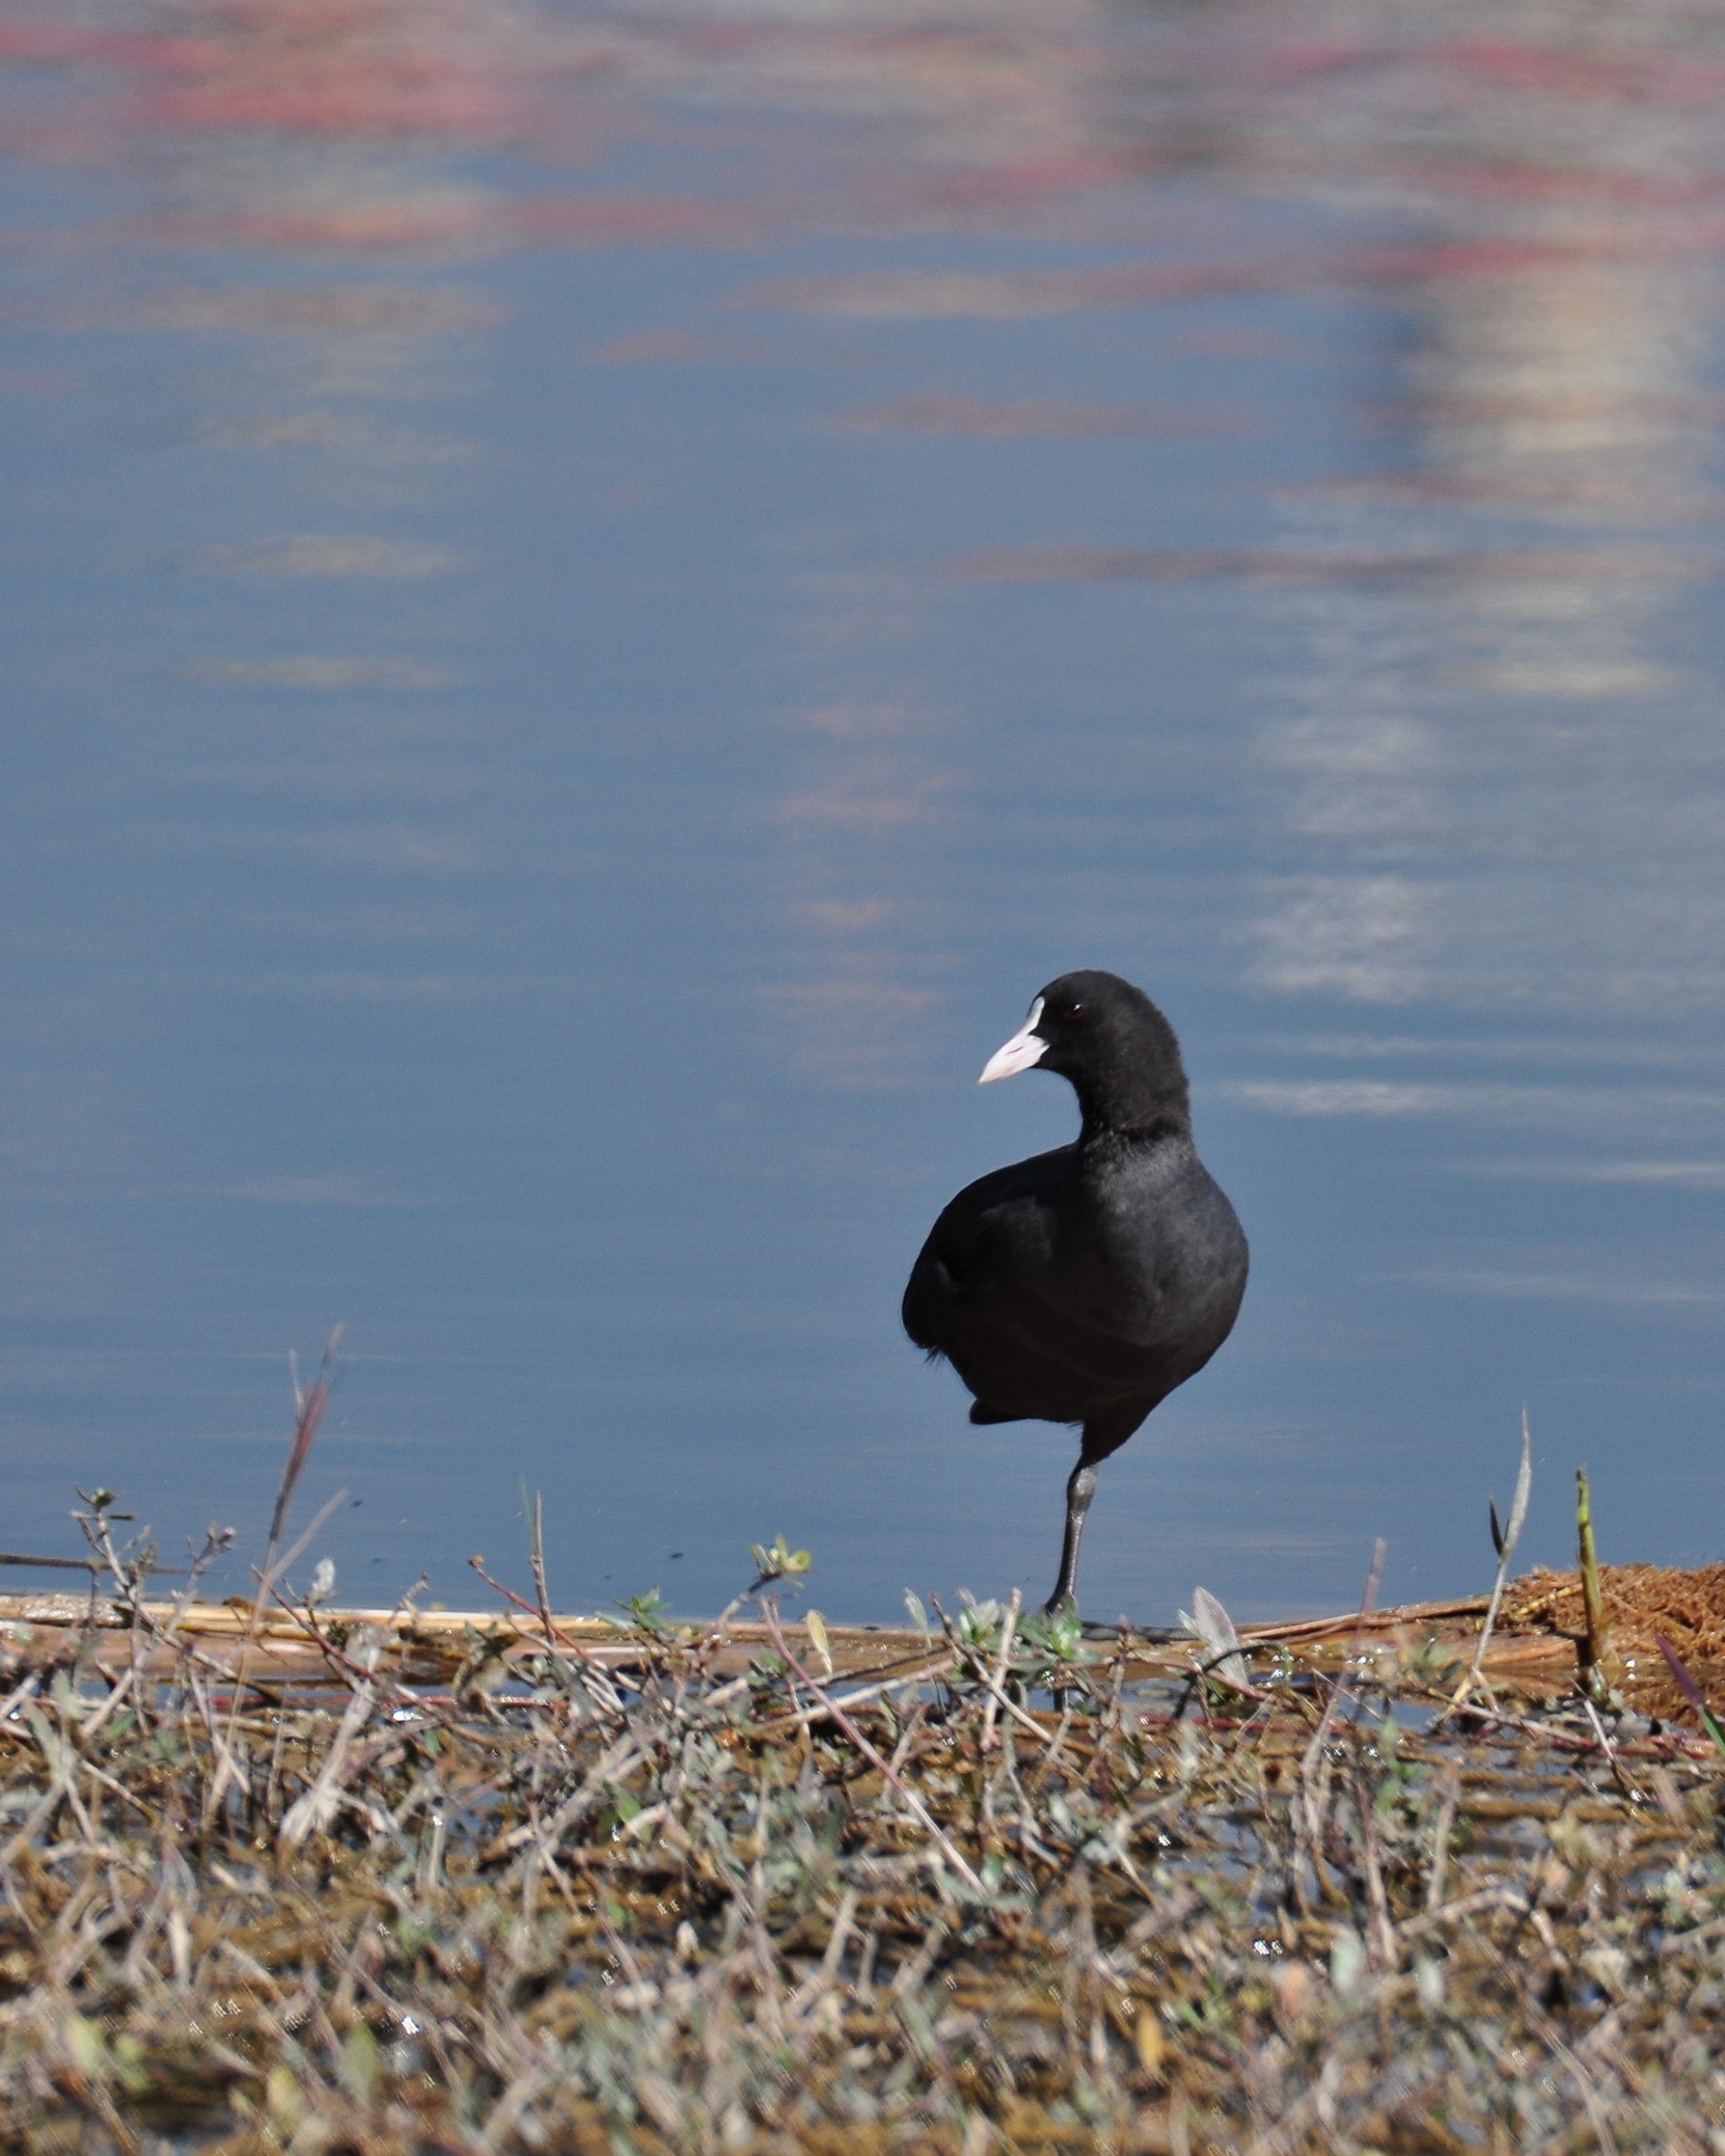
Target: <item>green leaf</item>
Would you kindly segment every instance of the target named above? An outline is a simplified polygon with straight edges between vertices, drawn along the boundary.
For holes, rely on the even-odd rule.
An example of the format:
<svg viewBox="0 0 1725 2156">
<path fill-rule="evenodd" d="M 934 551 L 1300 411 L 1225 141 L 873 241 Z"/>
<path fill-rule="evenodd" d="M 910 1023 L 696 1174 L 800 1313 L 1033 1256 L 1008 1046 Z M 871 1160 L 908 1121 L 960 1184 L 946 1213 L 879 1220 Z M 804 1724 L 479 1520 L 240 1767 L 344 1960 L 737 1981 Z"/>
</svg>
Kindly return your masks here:
<svg viewBox="0 0 1725 2156">
<path fill-rule="evenodd" d="M 663 1636 L 667 1630 L 663 1614 L 666 1604 L 660 1588 L 656 1585 L 644 1594 L 630 1597 L 616 1602 L 614 1606 L 624 1611 L 632 1625 L 655 1637 Z"/>
<path fill-rule="evenodd" d="M 957 1629 L 964 1645 L 986 1652 L 992 1651 L 997 1645 L 1004 1617 L 1003 1609 L 998 1602 L 989 1599 L 961 1609 L 957 1621 Z"/>
<path fill-rule="evenodd" d="M 782 1578 L 798 1576 L 808 1572 L 812 1567 L 812 1553 L 807 1549 L 791 1551 L 782 1532 L 770 1546 L 750 1544 L 750 1555 L 757 1570 L 756 1588 Z"/>
<path fill-rule="evenodd" d="M 378 2046 L 370 2029 L 362 2022 L 355 2022 L 344 2040 L 338 2071 L 341 2085 L 356 2102 L 365 2105 L 371 2102 L 379 2078 L 381 2065 Z"/>
<path fill-rule="evenodd" d="M 135 2095 L 142 2093 L 151 2087 L 151 2078 L 146 2067 L 147 2054 L 143 2042 L 131 2031 L 123 2031 L 116 2036 L 112 2047 L 113 2061 L 116 2076 L 127 2092 Z"/>
<path fill-rule="evenodd" d="M 74 2012 L 68 2016 L 65 2029 L 66 2048 L 79 2071 L 94 2079 L 101 2076 L 106 2065 L 105 2049 L 101 2032 L 93 2023 Z"/>
<path fill-rule="evenodd" d="M 1022 1624 L 1019 1632 L 1028 1647 L 1044 1658 L 1063 1662 L 1074 1662 L 1089 1659 L 1082 1646 L 1082 1622 L 1076 1611 L 1063 1610 L 1052 1613 L 1034 1613 Z"/>
<path fill-rule="evenodd" d="M 296 2075 L 285 2064 L 276 2064 L 269 2069 L 265 2084 L 266 2108 L 270 2119 L 279 2130 L 290 2136 L 306 2116 L 307 2107 Z"/>
</svg>

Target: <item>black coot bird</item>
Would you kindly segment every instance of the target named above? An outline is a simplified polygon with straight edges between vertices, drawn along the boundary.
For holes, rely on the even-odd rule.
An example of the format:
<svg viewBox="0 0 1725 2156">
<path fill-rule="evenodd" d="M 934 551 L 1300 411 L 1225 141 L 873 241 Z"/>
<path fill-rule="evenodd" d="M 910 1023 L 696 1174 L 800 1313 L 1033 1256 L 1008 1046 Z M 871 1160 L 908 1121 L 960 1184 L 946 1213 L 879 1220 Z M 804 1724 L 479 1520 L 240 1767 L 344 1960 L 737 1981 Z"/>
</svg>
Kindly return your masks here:
<svg viewBox="0 0 1725 2156">
<path fill-rule="evenodd" d="M 1068 1483 L 1060 1572 L 1047 1609 L 1071 1607 L 1080 1543 L 1099 1464 L 1127 1441 L 1160 1401 L 1205 1364 L 1229 1335 L 1240 1304 L 1249 1266 L 1246 1240 L 1230 1202 L 1199 1160 L 1192 1137 L 1188 1085 L 1173 1029 L 1142 991 L 1106 971 L 1077 971 L 1050 983 L 1033 1002 L 1025 1025 L 983 1067 L 984 1085 L 1034 1066 L 1060 1073 L 1072 1083 L 1084 1120 L 1076 1142 L 995 1171 L 964 1188 L 941 1213 L 914 1266 L 902 1304 L 905 1327 L 916 1346 L 949 1360 L 974 1397 L 970 1421 L 983 1424 L 1036 1418 L 1082 1426 L 1081 1455 Z"/>
</svg>

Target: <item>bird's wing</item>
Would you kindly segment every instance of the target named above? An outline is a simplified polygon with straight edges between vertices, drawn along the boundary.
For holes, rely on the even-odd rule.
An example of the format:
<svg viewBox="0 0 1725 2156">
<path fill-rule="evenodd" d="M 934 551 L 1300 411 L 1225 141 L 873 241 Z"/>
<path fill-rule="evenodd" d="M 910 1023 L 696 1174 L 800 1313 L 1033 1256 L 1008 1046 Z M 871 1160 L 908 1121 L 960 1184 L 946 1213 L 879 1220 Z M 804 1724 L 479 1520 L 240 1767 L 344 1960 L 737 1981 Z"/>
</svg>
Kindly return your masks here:
<svg viewBox="0 0 1725 2156">
<path fill-rule="evenodd" d="M 1063 1303 L 1057 1303 L 1021 1279 L 995 1283 L 965 1310 L 956 1329 L 958 1361 L 984 1354 L 991 1365 L 1009 1354 L 1045 1377 L 1063 1372 L 1099 1398 L 1143 1391 L 1147 1377 L 1143 1344 L 1104 1328 Z"/>
<path fill-rule="evenodd" d="M 1142 1342 L 1119 1333 L 1068 1298 L 1055 1300 L 1049 1287 L 1058 1238 L 1056 1195 L 1064 1178 L 1070 1148 L 999 1171 L 961 1192 L 937 1221 L 912 1271 L 902 1307 L 906 1328 L 915 1342 L 931 1353 L 947 1354 L 960 1366 L 979 1360 L 995 1366 L 1002 1357 L 1035 1366 L 1050 1375 L 1063 1370 L 1103 1390 L 1138 1389 L 1144 1378 Z M 1153 1311 L 1147 1306 L 1139 1323 L 1153 1324 Z"/>
<path fill-rule="evenodd" d="M 931 1353 L 943 1353 L 953 1312 L 1024 1269 L 1026 1262 L 1045 1264 L 1054 1237 L 1053 1198 L 1061 1155 L 1050 1153 L 987 1175 L 956 1194 L 937 1219 L 913 1266 L 903 1302 L 903 1321 L 912 1342 Z"/>
</svg>

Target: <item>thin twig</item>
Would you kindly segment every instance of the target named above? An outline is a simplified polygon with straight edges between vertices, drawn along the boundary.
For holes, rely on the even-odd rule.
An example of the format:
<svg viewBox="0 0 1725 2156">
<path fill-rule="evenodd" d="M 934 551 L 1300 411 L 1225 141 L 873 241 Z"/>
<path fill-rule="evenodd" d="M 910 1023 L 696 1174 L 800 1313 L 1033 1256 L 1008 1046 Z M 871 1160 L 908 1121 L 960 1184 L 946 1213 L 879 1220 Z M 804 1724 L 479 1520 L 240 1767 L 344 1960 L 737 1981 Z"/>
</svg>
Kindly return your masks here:
<svg viewBox="0 0 1725 2156">
<path fill-rule="evenodd" d="M 1527 1512 L 1532 1481 L 1531 1435 L 1527 1409 L 1524 1404 L 1522 1416 L 1522 1453 L 1508 1523 L 1499 1534 L 1494 1505 L 1490 1514 L 1499 1563 L 1471 1666 L 1450 1704 L 1450 1712 L 1462 1705 L 1473 1686 L 1481 1681 L 1486 1656 L 1514 1553 Z"/>
<path fill-rule="evenodd" d="M 981 1738 L 981 1749 L 985 1753 L 996 1743 L 995 1724 L 998 1708 L 1004 1695 L 1002 1688 L 1021 1607 L 1021 1589 L 1014 1586 L 1002 1623 L 1001 1633 L 991 1677 L 988 1683 L 989 1696 L 985 1709 Z"/>
<path fill-rule="evenodd" d="M 1435 1912 L 1443 1907 L 1450 1840 L 1454 1828 L 1461 1794 L 1461 1774 L 1459 1763 L 1452 1759 L 1445 1766 L 1440 1803 L 1435 1828 L 1427 1891 L 1427 1910 Z"/>
<path fill-rule="evenodd" d="M 833 1717 L 847 1737 L 902 1796 L 918 1820 L 930 1834 L 959 1876 L 979 1897 L 985 1892 L 981 1880 L 932 1816 L 915 1791 L 905 1782 L 850 1719 L 834 1702 L 826 1701 Z M 762 1604 L 763 1616 L 779 1655 L 809 1691 L 825 1702 L 826 1697 L 819 1685 L 802 1666 L 786 1644 L 774 1605 L 769 1599 Z"/>
</svg>

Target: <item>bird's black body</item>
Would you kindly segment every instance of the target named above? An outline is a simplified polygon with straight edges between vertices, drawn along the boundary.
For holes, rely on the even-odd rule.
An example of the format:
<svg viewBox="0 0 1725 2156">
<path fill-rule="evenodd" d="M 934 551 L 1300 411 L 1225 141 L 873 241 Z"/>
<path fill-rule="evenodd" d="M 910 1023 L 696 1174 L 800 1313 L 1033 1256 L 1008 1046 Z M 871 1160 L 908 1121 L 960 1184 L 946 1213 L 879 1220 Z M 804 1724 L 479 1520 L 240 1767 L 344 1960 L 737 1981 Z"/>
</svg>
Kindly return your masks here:
<svg viewBox="0 0 1725 2156">
<path fill-rule="evenodd" d="M 1036 1418 L 1083 1426 L 1081 1460 L 1070 1483 L 1060 1577 L 1050 1607 L 1070 1602 L 1080 1539 L 1098 1463 L 1124 1443 L 1161 1400 L 1203 1367 L 1230 1334 L 1242 1298 L 1249 1263 L 1246 1241 L 1230 1204 L 1199 1161 L 1193 1143 L 1187 1084 L 1173 1029 L 1142 993 L 1112 974 L 1090 971 L 1062 977 L 1038 998 L 1026 1027 L 984 1070 L 984 1081 L 1035 1064 L 1068 1076 L 1078 1095 L 1084 1125 L 1075 1143 L 993 1172 L 963 1189 L 941 1213 L 913 1269 L 902 1305 L 906 1329 L 917 1346 L 949 1360 L 975 1398 L 970 1419 L 978 1424 Z"/>
</svg>

